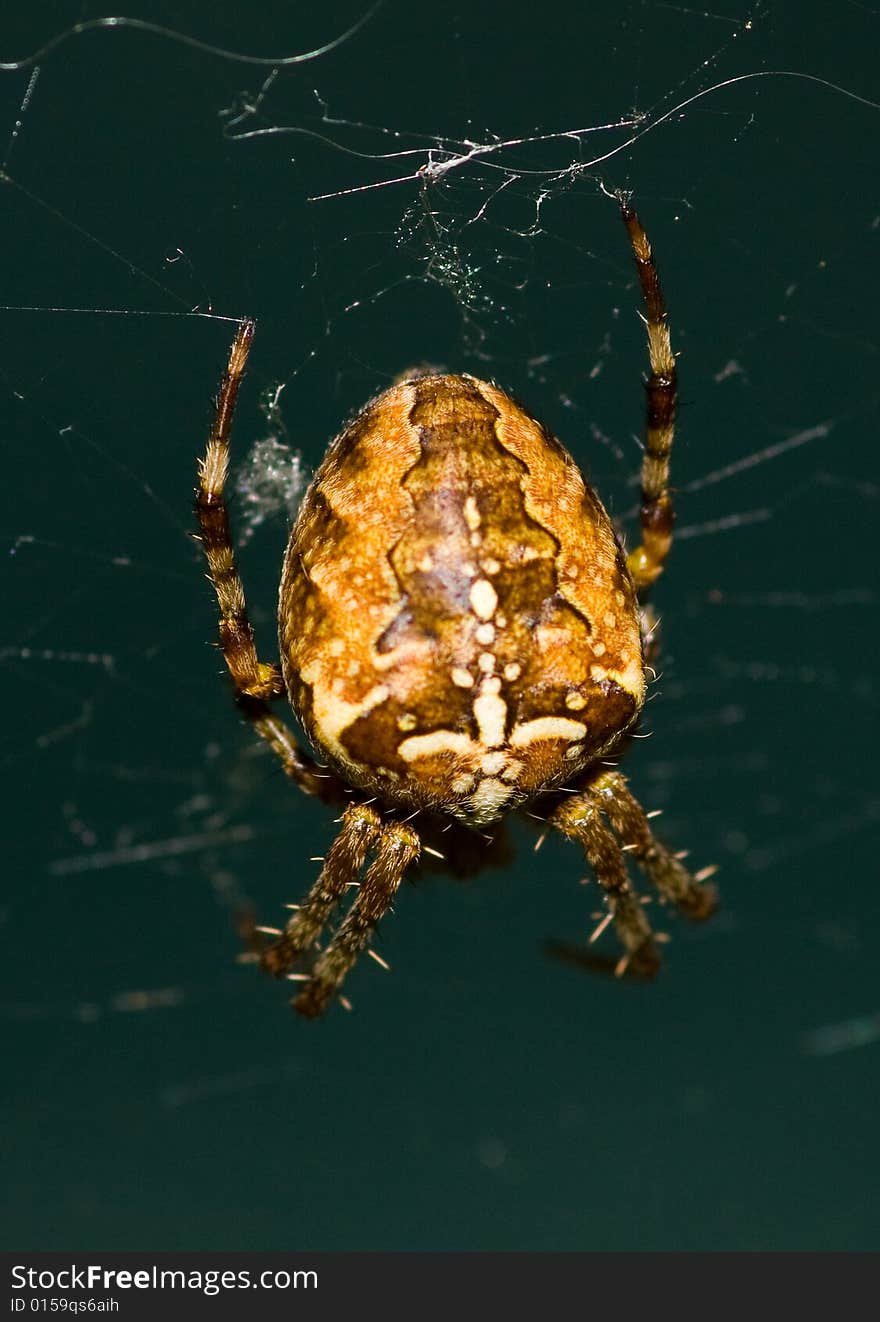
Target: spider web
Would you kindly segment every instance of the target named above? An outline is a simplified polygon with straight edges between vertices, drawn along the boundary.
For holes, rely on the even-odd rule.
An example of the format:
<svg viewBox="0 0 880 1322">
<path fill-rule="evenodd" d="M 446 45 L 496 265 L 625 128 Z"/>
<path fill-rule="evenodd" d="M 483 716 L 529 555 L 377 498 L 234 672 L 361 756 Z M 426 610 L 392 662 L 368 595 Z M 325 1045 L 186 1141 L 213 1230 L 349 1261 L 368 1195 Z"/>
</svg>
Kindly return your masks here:
<svg viewBox="0 0 880 1322">
<path fill-rule="evenodd" d="M 765 968 L 777 1005 L 768 1027 L 759 993 L 745 994 L 746 1035 L 764 1062 L 783 1057 L 780 1089 L 833 1088 L 823 1059 L 877 1040 L 877 1002 L 865 969 L 877 921 L 866 891 L 879 806 L 871 736 L 876 726 L 875 436 L 878 345 L 871 292 L 880 212 L 871 172 L 879 109 L 864 53 L 876 47 L 877 13 L 864 6 L 729 3 L 712 8 L 608 0 L 583 13 L 552 8 L 536 34 L 533 15 L 485 5 L 439 18 L 388 3 L 372 9 L 341 3 L 310 17 L 267 3 L 232 18 L 203 5 L 153 5 L 113 23 L 59 4 L 10 18 L 0 48 L 4 353 L 0 366 L 5 456 L 5 628 L 0 651 L 10 698 L 1 746 L 7 778 L 9 980 L 1 1009 L 30 1080 L 14 1100 L 62 1141 L 51 1093 L 67 1076 L 109 1125 L 159 1123 L 173 1149 L 184 1137 L 177 1115 L 213 1116 L 219 1144 L 255 1094 L 269 1107 L 360 1075 L 378 1106 L 373 1034 L 413 1044 L 431 1023 L 441 1066 L 460 1050 L 454 1027 L 481 1006 L 464 1058 L 512 1021 L 534 1046 L 545 1034 L 533 1002 L 559 1007 L 635 1092 L 638 1069 L 608 1038 L 630 1040 L 657 1065 L 666 1118 L 723 1115 L 731 1077 L 754 1059 L 694 1061 L 683 1037 L 662 1060 L 646 1044 L 684 1015 L 714 1034 L 755 965 Z M 518 862 L 465 888 L 434 878 L 405 895 L 381 939 L 394 974 L 362 969 L 353 981 L 357 1023 L 339 1014 L 305 1044 L 278 1010 L 279 991 L 236 969 L 229 910 L 252 898 L 268 922 L 307 885 L 330 837 L 326 814 L 295 797 L 229 710 L 188 502 L 213 390 L 237 317 L 255 314 L 260 324 L 235 437 L 244 578 L 263 653 L 274 651 L 273 606 L 287 515 L 339 422 L 405 368 L 424 362 L 499 380 L 569 445 L 623 527 L 633 527 L 645 353 L 629 253 L 610 192 L 631 188 L 658 255 L 680 358 L 683 399 L 674 463 L 680 524 L 670 570 L 657 595 L 663 618 L 663 670 L 627 768 L 647 808 L 663 810 L 663 835 L 720 867 L 726 909 L 706 931 L 674 930 L 669 979 L 645 999 L 541 963 L 534 946 L 549 934 L 585 939 L 597 897 L 575 885 L 581 866 L 562 845 L 517 832 Z M 486 1178 L 465 1221 L 472 1247 L 575 1247 L 560 1209 L 541 1231 L 525 1209 L 555 1169 L 554 1142 L 582 1141 L 595 1112 L 573 1067 L 534 1121 L 504 1101 L 497 1056 L 486 1113 L 462 1100 L 460 1125 L 438 1116 L 430 1067 L 413 1084 L 422 1112 L 404 1123 L 403 1146 L 435 1187 L 443 1160 Z M 108 1228 L 116 1194 L 111 1176 L 87 1174 L 72 1157 L 61 1180 L 61 1222 Z M 292 1219 L 294 1239 L 321 1247 L 411 1247 L 318 1199 L 314 1225 Z M 185 1217 L 205 1217 L 205 1243 L 244 1246 L 224 1217 L 189 1197 Z M 306 1185 L 355 1151 L 319 1134 Z M 839 1211 L 841 1248 L 858 1239 L 858 1187 Z M 719 1247 L 744 1246 L 743 1226 L 720 1215 L 712 1223 Z M 438 1210 L 411 1246 L 451 1247 Z M 518 1209 L 493 1233 L 485 1229 L 505 1188 Z M 618 1213 L 608 1246 L 626 1244 L 626 1173 Z M 641 1247 L 664 1246 L 662 1198 Z M 252 1214 L 254 1241 L 267 1246 L 269 1214 Z M 789 1246 L 804 1247 L 815 1229 L 805 1214 Z M 46 1224 L 37 1199 L 20 1190 L 34 1226 Z M 157 1225 L 149 1179 L 141 1229 Z M 297 1124 L 316 1125 L 309 1101 L 297 1100 Z M 535 1123 L 549 1136 L 529 1155 Z"/>
</svg>

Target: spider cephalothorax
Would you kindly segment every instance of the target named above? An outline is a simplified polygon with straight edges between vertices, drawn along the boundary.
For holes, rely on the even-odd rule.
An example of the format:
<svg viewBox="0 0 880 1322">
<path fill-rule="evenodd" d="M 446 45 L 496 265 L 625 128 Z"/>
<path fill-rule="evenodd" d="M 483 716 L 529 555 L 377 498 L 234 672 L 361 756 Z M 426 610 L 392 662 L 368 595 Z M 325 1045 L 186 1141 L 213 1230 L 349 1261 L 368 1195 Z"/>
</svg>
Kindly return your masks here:
<svg viewBox="0 0 880 1322">
<path fill-rule="evenodd" d="M 287 546 L 279 597 L 280 668 L 257 660 L 223 498 L 231 417 L 254 326 L 243 322 L 234 342 L 200 476 L 196 507 L 221 616 L 221 643 L 243 710 L 301 788 L 326 799 L 348 798 L 338 834 L 314 887 L 274 942 L 260 941 L 259 959 L 270 971 L 303 981 L 294 1005 L 309 1016 L 324 1010 L 420 853 L 419 814 L 447 815 L 481 828 L 524 804 L 543 806 L 547 822 L 581 844 L 597 875 L 625 951 L 619 966 L 649 976 L 659 964 L 654 936 L 627 875 L 623 851 L 631 852 L 664 898 L 692 917 L 705 917 L 714 908 L 714 892 L 656 840 L 615 763 L 644 703 L 646 618 L 638 600 L 658 576 L 671 543 L 673 516 L 667 479 L 676 399 L 675 363 L 651 247 L 633 210 L 622 204 L 644 295 L 651 367 L 641 507 L 642 543 L 625 559 L 608 514 L 566 450 L 500 388 L 466 375 L 416 374 L 374 398 L 334 441 L 305 496 Z M 319 760 L 304 756 L 268 703 L 286 692 Z M 348 888 L 361 876 L 356 899 L 323 951 L 316 944 Z"/>
</svg>

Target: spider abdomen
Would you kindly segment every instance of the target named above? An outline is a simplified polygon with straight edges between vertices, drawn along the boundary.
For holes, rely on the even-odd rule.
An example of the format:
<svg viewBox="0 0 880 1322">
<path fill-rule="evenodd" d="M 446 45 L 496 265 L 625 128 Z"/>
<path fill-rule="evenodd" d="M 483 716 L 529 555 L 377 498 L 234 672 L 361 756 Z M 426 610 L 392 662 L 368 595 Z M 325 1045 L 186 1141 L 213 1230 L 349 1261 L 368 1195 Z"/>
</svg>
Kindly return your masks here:
<svg viewBox="0 0 880 1322">
<path fill-rule="evenodd" d="M 562 784 L 611 747 L 636 718 L 644 700 L 645 680 L 635 591 L 608 515 L 564 448 L 499 388 L 468 376 L 432 375 L 398 383 L 369 403 L 332 444 L 304 499 L 287 548 L 279 600 L 279 644 L 287 692 L 310 740 L 344 779 L 392 804 L 447 810 L 473 825 L 486 823 L 535 794 Z"/>
</svg>

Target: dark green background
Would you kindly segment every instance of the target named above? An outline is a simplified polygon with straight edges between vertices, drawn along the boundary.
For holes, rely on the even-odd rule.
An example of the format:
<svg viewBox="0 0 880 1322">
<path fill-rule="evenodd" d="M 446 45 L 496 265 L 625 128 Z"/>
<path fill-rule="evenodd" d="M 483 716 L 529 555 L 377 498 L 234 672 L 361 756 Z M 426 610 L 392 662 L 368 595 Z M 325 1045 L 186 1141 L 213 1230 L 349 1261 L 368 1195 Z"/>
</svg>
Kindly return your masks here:
<svg viewBox="0 0 880 1322">
<path fill-rule="evenodd" d="M 282 134 L 231 142 L 218 115 L 267 72 L 134 31 L 85 33 L 47 55 L 0 191 L 0 434 L 3 446 L 4 877 L 4 1243 L 21 1248 L 699 1249 L 876 1247 L 878 1028 L 876 863 L 877 107 L 847 96 L 876 97 L 877 14 L 859 5 L 719 2 L 711 13 L 627 0 L 580 6 L 410 5 L 392 0 L 336 52 L 282 76 L 252 126 L 310 126 L 337 145 Z M 644 351 L 626 238 L 599 184 L 631 186 L 658 252 L 680 355 L 683 403 L 675 462 L 682 530 L 722 521 L 720 531 L 681 538 L 657 597 L 665 622 L 663 676 L 627 768 L 647 808 L 663 807 L 662 832 L 698 864 L 720 863 L 724 911 L 701 931 L 674 924 L 664 976 L 651 988 L 603 981 L 545 959 L 543 938 L 584 939 L 598 902 L 573 848 L 516 829 L 518 861 L 466 885 L 434 877 L 405 890 L 381 937 L 390 976 L 367 960 L 350 981 L 355 1011 L 309 1025 L 290 1016 L 282 989 L 234 963 L 236 944 L 223 894 L 246 892 L 270 922 L 307 886 L 332 834 L 331 814 L 293 793 L 236 721 L 211 643 L 216 625 L 197 549 L 187 538 L 193 471 L 231 326 L 187 314 L 194 307 L 261 321 L 234 441 L 239 459 L 265 429 L 258 394 L 279 381 L 290 440 L 313 466 L 342 418 L 402 369 L 422 359 L 498 378 L 564 439 L 620 516 L 633 504 Z M 263 3 L 251 6 L 166 3 L 131 11 L 238 52 L 276 56 L 319 45 L 363 12 L 354 4 Z M 486 142 L 616 122 L 637 108 L 650 129 L 627 148 L 625 130 L 499 151 L 421 193 L 414 181 L 312 204 L 307 197 L 414 173 L 425 154 L 382 162 L 349 153 L 425 149 L 439 136 Z M 18 59 L 95 9 L 47 3 L 8 7 L 0 24 L 0 59 Z M 272 609 L 284 528 L 258 530 L 243 560 L 264 649 L 273 646 Z M 690 483 L 825 422 L 828 434 L 704 488 Z M 0 143 L 12 129 L 29 74 L 0 75 Z M 741 73 L 808 72 L 842 90 L 776 73 L 712 92 L 660 124 L 675 104 Z M 455 259 L 478 274 L 471 309 L 440 276 Z M 549 173 L 616 147 L 605 164 L 563 181 Z M 315 88 L 337 121 L 322 126 Z M 433 210 L 446 248 L 426 231 Z"/>
</svg>

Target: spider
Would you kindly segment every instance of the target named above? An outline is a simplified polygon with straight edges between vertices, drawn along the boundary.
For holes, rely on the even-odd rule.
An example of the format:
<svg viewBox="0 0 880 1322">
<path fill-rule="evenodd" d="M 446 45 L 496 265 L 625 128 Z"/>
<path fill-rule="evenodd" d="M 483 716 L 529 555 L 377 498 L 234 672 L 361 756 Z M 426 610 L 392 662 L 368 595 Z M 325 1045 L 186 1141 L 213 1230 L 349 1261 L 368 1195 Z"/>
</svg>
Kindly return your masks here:
<svg viewBox="0 0 880 1322">
<path fill-rule="evenodd" d="M 674 516 L 668 478 L 678 388 L 666 308 L 650 243 L 626 196 L 617 198 L 633 251 L 642 293 L 650 365 L 640 507 L 641 543 L 626 557 L 608 514 L 564 447 L 499 387 L 468 375 L 412 372 L 370 401 L 333 441 L 304 498 L 284 555 L 278 606 L 280 665 L 259 659 L 236 561 L 224 493 L 234 408 L 256 323 L 243 320 L 234 338 L 204 456 L 199 462 L 196 510 L 210 577 L 219 604 L 219 644 L 234 685 L 236 704 L 301 791 L 345 806 L 318 878 L 282 930 L 250 926 L 251 955 L 267 972 L 299 982 L 294 1009 L 313 1018 L 342 996 L 342 983 L 394 900 L 402 880 L 453 821 L 471 834 L 524 807 L 580 846 L 604 894 L 606 913 L 593 937 L 612 923 L 623 950 L 614 971 L 652 978 L 659 966 L 658 942 L 628 875 L 628 854 L 664 901 L 692 919 L 706 919 L 717 905 L 714 887 L 702 885 L 714 868 L 694 874 L 656 836 L 618 766 L 643 707 L 656 630 L 645 596 L 662 571 L 672 540 Z M 286 695 L 316 755 L 307 755 L 270 704 Z M 355 897 L 328 940 L 324 935 L 351 888 Z"/>
</svg>

